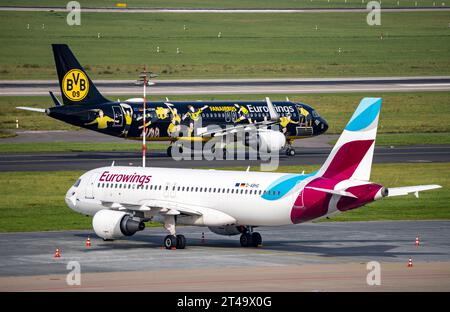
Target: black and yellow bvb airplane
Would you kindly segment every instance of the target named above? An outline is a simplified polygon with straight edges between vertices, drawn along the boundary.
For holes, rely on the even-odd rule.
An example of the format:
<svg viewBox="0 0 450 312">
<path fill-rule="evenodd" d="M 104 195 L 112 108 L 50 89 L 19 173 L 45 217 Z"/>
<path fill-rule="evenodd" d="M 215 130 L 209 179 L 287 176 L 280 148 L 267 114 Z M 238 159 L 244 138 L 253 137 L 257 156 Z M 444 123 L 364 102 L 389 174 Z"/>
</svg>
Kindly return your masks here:
<svg viewBox="0 0 450 312">
<path fill-rule="evenodd" d="M 250 146 L 259 146 L 253 143 L 264 143 L 274 150 L 286 149 L 286 154 L 292 157 L 295 153 L 291 146 L 293 140 L 319 135 L 325 132 L 328 126 L 325 120 L 311 107 L 302 103 L 296 103 L 289 101 L 272 102 L 267 97 L 265 101 L 214 101 L 146 102 L 146 140 L 157 141 L 172 141 L 167 153 L 171 156 L 173 148 L 178 148 L 180 153 L 187 142 L 198 141 L 205 143 L 213 137 L 224 137 L 224 135 L 246 132 L 244 143 Z M 55 106 L 47 109 L 42 109 L 27 107 L 17 107 L 21 109 L 44 112 L 49 116 L 67 123 L 117 137 L 132 139 L 142 139 L 143 128 L 143 98 L 138 98 L 114 102 L 103 97 L 66 44 L 52 44 L 63 104 L 59 101 L 53 93 L 49 92 Z M 277 130 L 272 130 L 277 126 Z"/>
</svg>

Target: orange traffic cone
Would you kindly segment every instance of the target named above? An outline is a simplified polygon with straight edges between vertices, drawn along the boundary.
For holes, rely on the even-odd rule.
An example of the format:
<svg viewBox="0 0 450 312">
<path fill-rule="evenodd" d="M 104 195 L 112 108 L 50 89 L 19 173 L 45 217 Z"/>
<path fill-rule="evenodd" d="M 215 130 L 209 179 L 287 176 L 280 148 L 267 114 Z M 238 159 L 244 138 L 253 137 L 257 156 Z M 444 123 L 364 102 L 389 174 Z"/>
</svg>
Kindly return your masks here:
<svg viewBox="0 0 450 312">
<path fill-rule="evenodd" d="M 60 257 L 60 252 L 59 248 L 56 248 L 56 252 L 55 253 L 54 258 L 60 258 L 61 256 Z"/>
<path fill-rule="evenodd" d="M 409 257 L 408 263 L 408 267 L 413 267 L 412 259 L 410 258 Z"/>
<path fill-rule="evenodd" d="M 419 238 L 419 236 L 417 236 L 415 242 L 415 246 L 418 247 L 419 247 L 420 243 Z"/>
<path fill-rule="evenodd" d="M 90 237 L 88 235 L 88 237 L 85 244 L 86 247 L 90 247 L 91 245 Z"/>
</svg>

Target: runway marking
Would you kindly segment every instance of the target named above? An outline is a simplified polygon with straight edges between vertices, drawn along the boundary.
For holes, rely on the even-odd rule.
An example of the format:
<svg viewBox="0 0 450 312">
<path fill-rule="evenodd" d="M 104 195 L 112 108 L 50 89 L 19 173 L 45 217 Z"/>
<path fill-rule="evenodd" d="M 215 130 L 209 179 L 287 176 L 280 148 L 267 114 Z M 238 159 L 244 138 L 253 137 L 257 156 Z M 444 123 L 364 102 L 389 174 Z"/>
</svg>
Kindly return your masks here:
<svg viewBox="0 0 450 312">
<path fill-rule="evenodd" d="M 231 14 L 236 13 L 240 14 L 255 13 L 269 14 L 280 13 L 284 14 L 303 13 L 366 13 L 369 11 L 365 8 L 326 8 L 322 9 L 318 8 L 307 9 L 239 9 L 235 8 L 225 9 L 218 9 L 200 8 L 196 9 L 158 8 L 131 8 L 127 9 L 119 8 L 83 8 L 83 12 L 102 13 L 171 13 L 178 14 L 182 13 L 221 14 Z M 61 12 L 67 12 L 67 8 L 55 7 L 33 7 L 1 6 L 0 11 L 50 12 L 48 11 Z M 386 13 L 393 12 L 422 12 L 445 11 L 450 11 L 450 7 L 428 7 L 422 8 L 382 8 L 381 11 Z"/>
<path fill-rule="evenodd" d="M 419 87 L 426 87 L 437 86 L 441 86 L 450 87 L 450 83 L 422 83 L 420 84 L 399 84 L 399 86 L 412 87 L 418 86 Z"/>
</svg>

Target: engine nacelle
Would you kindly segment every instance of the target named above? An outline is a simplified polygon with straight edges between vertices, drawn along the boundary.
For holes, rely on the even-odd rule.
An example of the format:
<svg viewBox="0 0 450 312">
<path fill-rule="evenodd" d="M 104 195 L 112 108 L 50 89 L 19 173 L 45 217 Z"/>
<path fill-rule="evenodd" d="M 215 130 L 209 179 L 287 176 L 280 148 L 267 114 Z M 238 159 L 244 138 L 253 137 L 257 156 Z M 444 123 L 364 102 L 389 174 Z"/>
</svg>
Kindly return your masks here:
<svg viewBox="0 0 450 312">
<path fill-rule="evenodd" d="M 286 143 L 286 139 L 284 134 L 278 131 L 269 130 L 261 131 L 261 130 L 256 133 L 252 134 L 245 138 L 245 145 L 256 149 L 257 147 L 263 151 L 271 152 L 272 151 L 278 151 L 284 147 Z"/>
<path fill-rule="evenodd" d="M 239 226 L 228 225 L 226 226 L 220 226 L 212 227 L 208 227 L 210 231 L 216 234 L 220 235 L 229 236 L 241 234 L 242 232 Z"/>
<path fill-rule="evenodd" d="M 133 220 L 132 216 L 127 213 L 123 212 L 104 209 L 97 212 L 94 216 L 92 222 L 95 233 L 100 237 L 104 239 L 115 239 L 120 238 L 124 236 L 130 236 L 141 230 L 145 229 L 145 224 L 141 221 Z"/>
</svg>

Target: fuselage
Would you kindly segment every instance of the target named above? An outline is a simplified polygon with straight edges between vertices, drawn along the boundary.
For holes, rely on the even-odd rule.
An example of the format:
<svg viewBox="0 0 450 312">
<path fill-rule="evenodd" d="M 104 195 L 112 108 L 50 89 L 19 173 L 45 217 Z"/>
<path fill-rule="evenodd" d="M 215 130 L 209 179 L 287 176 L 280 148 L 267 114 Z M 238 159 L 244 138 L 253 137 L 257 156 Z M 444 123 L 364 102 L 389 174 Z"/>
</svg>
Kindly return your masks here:
<svg viewBox="0 0 450 312">
<path fill-rule="evenodd" d="M 175 203 L 219 211 L 235 219 L 237 225 L 272 226 L 299 223 L 326 216 L 339 210 L 352 209 L 379 198 L 380 186 L 369 182 L 349 181 L 341 181 L 339 186 L 373 188 L 367 201 L 351 201 L 344 205 L 332 200 L 332 195 L 311 189 L 305 190 L 305 186 L 312 185 L 317 186 L 327 182 L 314 174 L 301 174 L 230 171 L 160 168 L 122 167 L 103 167 L 86 172 L 66 194 L 66 201 L 69 207 L 80 213 L 92 215 L 103 209 L 114 208 L 114 203 L 124 205 L 145 206 L 149 200 Z M 156 211 L 149 210 L 146 217 L 152 217 Z"/>
<path fill-rule="evenodd" d="M 250 124 L 270 119 L 267 103 L 263 101 L 238 101 L 234 102 L 228 101 L 194 101 L 190 102 L 146 102 L 146 120 L 147 136 L 149 140 L 161 141 L 198 138 L 197 129 L 214 125 L 223 129 L 229 126 Z M 49 108 L 46 112 L 49 116 L 74 125 L 110 135 L 132 139 L 142 139 L 143 127 L 143 105 L 139 98 L 123 102 L 110 102 L 92 105 L 85 104 L 79 105 L 66 105 Z M 280 118 L 279 127 L 288 140 L 292 140 L 319 135 L 325 132 L 328 128 L 327 122 L 312 108 L 306 104 L 283 101 L 285 102 L 272 102 Z M 205 136 L 202 140 L 209 140 Z"/>
</svg>

